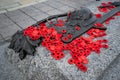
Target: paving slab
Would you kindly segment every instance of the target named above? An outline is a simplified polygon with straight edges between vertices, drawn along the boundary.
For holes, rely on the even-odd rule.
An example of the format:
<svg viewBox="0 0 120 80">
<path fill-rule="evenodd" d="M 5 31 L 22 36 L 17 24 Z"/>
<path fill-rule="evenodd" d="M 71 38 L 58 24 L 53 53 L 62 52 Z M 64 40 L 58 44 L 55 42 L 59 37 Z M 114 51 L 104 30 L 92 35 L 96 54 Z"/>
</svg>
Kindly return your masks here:
<svg viewBox="0 0 120 80">
<path fill-rule="evenodd" d="M 24 29 L 28 27 L 28 26 L 32 26 L 31 25 L 36 23 L 36 21 L 30 18 L 27 18 L 22 21 L 16 23 Z"/>
<path fill-rule="evenodd" d="M 32 17 L 33 16 L 39 15 L 43 12 L 37 9 L 32 6 L 28 6 L 30 7 L 26 7 L 19 10 L 21 10 L 28 15 Z"/>
<path fill-rule="evenodd" d="M 45 2 L 40 2 L 42 3 L 38 3 L 34 5 L 33 6 L 39 9 L 39 8 L 44 7 L 46 6 Z"/>
<path fill-rule="evenodd" d="M 27 1 L 20 3 L 22 2 L 17 2 L 20 4 L 22 4 L 18 7 L 8 8 L 7 11 L 12 11 L 26 7 L 37 4 L 38 3 L 40 3 L 45 1 L 47 0 L 33 0 L 35 1 L 31 0 L 31 2 L 30 2 L 26 0 Z M 21 1 L 22 0 L 20 0 L 20 1 Z"/>
<path fill-rule="evenodd" d="M 64 13 L 65 12 L 67 12 L 75 10 L 73 7 L 67 6 L 63 6 L 59 8 L 56 8 Z"/>
<path fill-rule="evenodd" d="M 12 16 L 7 13 L 5 13 L 7 16 L 15 22 L 18 22 L 23 21 L 31 17 L 29 17 L 29 16 L 20 11 L 17 13 L 17 14 L 13 12 L 13 14 L 14 16 Z M 11 11 L 11 13 L 12 13 L 12 12 Z M 15 14 L 16 15 L 14 15 L 14 14 Z"/>
<path fill-rule="evenodd" d="M 11 11 L 19 9 L 23 7 L 25 7 L 39 3 L 46 1 L 47 0 L 10 0 L 12 1 L 5 0 L 1 0 L 0 7 L 0 13 L 4 13 L 8 11 Z"/>
<path fill-rule="evenodd" d="M 0 14 L 3 13 L 7 12 L 8 11 L 4 9 L 0 9 Z"/>
<path fill-rule="evenodd" d="M 38 21 L 39 21 L 48 17 L 49 15 L 46 13 L 42 13 L 39 15 L 33 16 L 34 19 Z"/>
<path fill-rule="evenodd" d="M 57 9 L 49 11 L 46 13 L 50 15 L 62 14 L 63 12 Z"/>
<path fill-rule="evenodd" d="M 5 13 L 8 17 L 12 17 L 17 16 L 22 14 L 24 13 L 19 10 L 15 10 L 13 11 L 9 11 L 6 13 Z"/>
<path fill-rule="evenodd" d="M 15 26 L 15 23 L 8 18 L 5 14 L 0 14 L 0 34 L 1 34 L 3 38 L 7 38 L 8 36 L 12 36 L 17 30 L 21 30 L 20 29 L 16 24 Z"/>
<path fill-rule="evenodd" d="M 25 28 L 35 23 L 36 21 L 29 16 L 27 15 L 23 12 L 19 10 L 16 10 L 16 12 L 14 11 L 10 11 L 12 12 L 5 13 L 10 19 L 20 26 L 20 27 Z"/>
<path fill-rule="evenodd" d="M 46 13 L 51 10 L 54 10 L 55 8 L 45 3 L 48 1 L 40 3 L 39 3 L 35 5 L 32 6 L 35 7 L 35 8 L 40 10 L 41 12 L 45 12 Z"/>
<path fill-rule="evenodd" d="M 71 7 L 76 8 L 80 7 L 80 4 L 82 7 L 82 4 L 85 4 L 86 0 L 73 0 L 75 1 L 67 0 L 60 0 L 59 2 L 63 4 Z M 80 3 L 78 2 L 83 1 Z"/>
<path fill-rule="evenodd" d="M 49 5 L 55 8 L 58 8 L 64 6 L 66 5 L 58 1 L 54 0 L 55 1 L 51 0 L 49 0 L 44 3 L 47 5 Z"/>
<path fill-rule="evenodd" d="M 8 17 L 3 14 L 0 14 L 0 26 L 1 30 L 2 28 L 12 24 L 14 24 Z"/>
<path fill-rule="evenodd" d="M 0 33 L 4 38 L 11 36 L 16 32 L 19 30 L 21 30 L 21 28 L 20 28 L 15 24 L 9 24 L 11 25 L 3 26 L 5 25 L 1 26 Z"/>
<path fill-rule="evenodd" d="M 20 4 L 14 0 L 13 2 L 13 0 L 9 1 L 5 0 L 2 0 L 0 4 L 1 8 L 0 6 L 0 9 L 7 9 L 20 6 Z"/>
<path fill-rule="evenodd" d="M 34 7 L 35 6 L 31 6 L 29 7 L 28 7 L 20 9 L 21 10 L 31 17 L 33 18 L 37 21 L 41 20 L 49 16 L 48 15 L 48 14 L 44 12 L 45 10 L 43 11 L 38 8 Z M 46 10 L 46 11 L 47 11 L 48 10 Z"/>
</svg>

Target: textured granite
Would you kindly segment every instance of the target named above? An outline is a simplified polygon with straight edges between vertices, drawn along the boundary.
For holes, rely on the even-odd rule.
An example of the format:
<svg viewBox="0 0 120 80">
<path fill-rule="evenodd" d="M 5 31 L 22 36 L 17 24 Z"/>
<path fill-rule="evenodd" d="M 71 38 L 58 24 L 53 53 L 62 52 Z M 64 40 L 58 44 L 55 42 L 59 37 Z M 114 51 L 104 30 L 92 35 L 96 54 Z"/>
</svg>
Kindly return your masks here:
<svg viewBox="0 0 120 80">
<path fill-rule="evenodd" d="M 55 61 L 59 68 L 62 68 L 60 69 L 64 71 L 64 73 L 63 74 L 67 76 L 69 76 L 67 77 L 71 80 L 96 80 L 98 76 L 102 75 L 101 74 L 107 67 L 116 57 L 118 54 L 119 56 L 120 50 L 120 44 L 119 46 L 120 40 L 119 42 L 120 38 L 120 32 L 119 34 L 120 26 L 120 17 L 115 17 L 116 19 L 112 21 L 111 22 L 109 25 L 106 25 L 107 29 L 108 28 L 106 32 L 107 32 L 107 36 L 103 38 L 105 38 L 109 40 L 108 45 L 109 43 L 109 49 L 101 49 L 101 53 L 100 55 L 93 53 L 92 54 L 88 56 L 89 62 L 88 66 L 87 64 L 88 68 L 88 71 L 85 73 L 84 73 L 80 71 L 78 71 L 76 67 L 73 66 L 75 65 L 69 65 L 67 62 L 67 61 L 69 57 L 69 55 L 66 55 L 66 59 L 65 57 L 62 61 L 61 59 L 61 62 Z M 86 5 L 88 8 L 92 10 L 92 12 L 97 13 L 98 13 L 98 11 L 96 7 L 97 6 L 101 3 L 99 2 L 94 2 L 88 5 Z M 109 0 L 105 0 L 107 1 Z"/>
<path fill-rule="evenodd" d="M 6 52 L 6 47 L 10 44 L 7 43 L 2 43 L 4 42 L 0 43 L 0 80 L 22 80 L 20 79 L 24 80 L 26 79 L 23 79 L 24 74 L 23 76 L 22 72 L 19 71 L 16 66 L 11 63 L 8 59 L 8 55 L 6 55 L 5 50 Z M 12 52 L 11 52 L 12 54 L 14 53 Z M 15 55 L 14 54 L 14 56 L 15 56 Z M 10 57 L 10 56 L 9 55 L 9 57 Z M 16 61 L 16 58 L 15 59 Z"/>
<path fill-rule="evenodd" d="M 16 55 L 14 51 L 10 49 L 6 49 L 7 53 L 7 58 L 16 69 L 17 70 L 22 73 L 23 78 L 21 79 L 26 80 L 69 80 L 96 80 L 101 74 L 115 58 L 119 55 L 120 49 L 120 32 L 119 34 L 120 26 L 120 17 L 116 17 L 116 19 L 112 21 L 110 21 L 112 22 L 108 25 L 105 26 L 108 28 L 106 32 L 107 32 L 107 36 L 103 38 L 105 38 L 109 40 L 108 45 L 109 43 L 109 49 L 101 49 L 101 54 L 99 55 L 95 53 L 90 53 L 92 54 L 88 56 L 89 62 L 88 67 L 88 71 L 85 73 L 82 72 L 77 69 L 76 66 L 67 64 L 67 61 L 70 56 L 68 52 L 66 50 L 66 57 L 59 61 L 54 60 L 50 55 L 50 52 L 43 47 L 41 46 L 36 49 L 36 54 L 33 58 L 33 56 L 27 56 L 27 58 L 22 61 L 19 60 L 17 52 Z M 91 9 L 94 13 L 98 13 L 96 6 L 97 6 L 101 3 L 99 2 L 93 2 L 88 5 L 84 5 L 87 7 Z M 107 1 L 109 0 L 105 0 L 103 1 Z"/>
<path fill-rule="evenodd" d="M 103 73 L 99 78 L 98 76 L 98 80 L 120 80 L 120 53 L 117 57 L 108 67 Z"/>
<path fill-rule="evenodd" d="M 39 47 L 39 49 L 37 49 L 38 51 L 34 57 L 32 56 L 27 56 L 27 58 L 21 61 L 19 58 L 17 53 L 16 53 L 11 49 L 6 48 L 7 54 L 5 55 L 8 55 L 7 58 L 10 63 L 16 68 L 17 68 L 16 70 L 22 73 L 23 78 L 21 79 L 24 80 L 67 80 L 69 79 L 65 76 L 63 74 L 62 70 L 59 69 L 56 65 L 53 59 L 49 56 L 48 55 L 49 52 L 44 48 L 43 47 Z M 19 76 L 18 74 L 17 76 Z"/>
</svg>

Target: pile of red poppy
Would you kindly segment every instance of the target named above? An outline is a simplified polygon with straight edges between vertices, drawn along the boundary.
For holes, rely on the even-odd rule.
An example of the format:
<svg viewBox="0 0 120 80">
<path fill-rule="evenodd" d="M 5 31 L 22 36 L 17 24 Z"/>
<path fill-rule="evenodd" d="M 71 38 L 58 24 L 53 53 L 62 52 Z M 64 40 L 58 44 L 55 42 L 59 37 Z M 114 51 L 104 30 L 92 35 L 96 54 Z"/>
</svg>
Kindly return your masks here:
<svg viewBox="0 0 120 80">
<path fill-rule="evenodd" d="M 68 63 L 71 64 L 75 64 L 78 68 L 84 72 L 88 71 L 87 70 L 87 67 L 84 65 L 88 64 L 88 61 L 87 56 L 92 52 L 97 52 L 95 53 L 100 54 L 100 49 L 102 48 L 106 48 L 107 50 L 108 46 L 107 44 L 108 40 L 105 39 L 101 40 L 96 39 L 96 38 L 101 37 L 106 35 L 106 32 L 103 30 L 95 29 L 91 29 L 85 33 L 90 36 L 84 37 L 86 36 L 81 36 L 72 41 L 73 42 L 67 43 L 68 44 L 62 42 L 61 39 L 62 35 L 63 34 L 66 33 L 66 30 L 61 30 L 62 34 L 57 32 L 53 27 L 49 28 L 44 24 L 46 23 L 42 23 L 38 26 L 40 27 L 35 27 L 31 26 L 24 30 L 24 35 L 26 36 L 30 36 L 28 37 L 32 40 L 36 40 L 40 38 L 41 37 L 43 37 L 44 38 L 42 44 L 43 47 L 47 47 L 45 48 L 48 49 L 51 53 L 51 55 L 54 59 L 59 60 L 63 58 L 64 58 L 65 54 L 63 51 L 65 50 L 69 50 L 70 52 L 71 57 L 69 58 Z M 112 9 L 116 7 L 113 6 L 111 7 L 100 9 L 101 8 L 97 9 L 101 12 L 107 12 Z M 56 24 L 58 27 L 58 25 L 62 27 L 63 25 L 64 27 L 63 20 L 59 19 L 58 20 Z M 104 25 L 100 23 L 95 23 L 94 26 L 99 27 L 104 27 Z M 110 18 L 104 22 L 108 24 L 110 20 L 114 19 L 114 16 Z M 101 18 L 103 16 L 100 14 L 95 14 L 97 18 Z M 112 4 L 110 3 L 112 2 L 107 2 L 109 3 L 102 3 L 102 5 Z M 69 34 L 67 38 L 73 37 L 72 36 L 72 34 Z M 80 28 L 79 27 L 75 27 L 76 30 L 80 30 Z M 120 12 L 116 14 L 116 15 L 120 15 Z"/>
</svg>

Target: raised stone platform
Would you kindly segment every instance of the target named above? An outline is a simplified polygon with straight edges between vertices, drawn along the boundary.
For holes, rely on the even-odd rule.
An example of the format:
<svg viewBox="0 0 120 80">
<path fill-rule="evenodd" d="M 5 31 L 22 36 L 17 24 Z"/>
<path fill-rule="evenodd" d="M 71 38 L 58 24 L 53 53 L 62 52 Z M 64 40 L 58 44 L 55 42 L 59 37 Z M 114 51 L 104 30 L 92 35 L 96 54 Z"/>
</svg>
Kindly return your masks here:
<svg viewBox="0 0 120 80">
<path fill-rule="evenodd" d="M 36 49 L 36 55 L 34 56 L 27 56 L 27 58 L 21 61 L 18 57 L 18 54 L 14 52 L 14 51 L 10 49 L 6 49 L 6 55 L 8 60 L 11 64 L 10 65 L 14 66 L 15 70 L 13 73 L 17 76 L 22 77 L 23 80 L 97 80 L 97 79 L 102 73 L 109 65 L 120 53 L 120 33 L 119 34 L 120 28 L 120 17 L 115 17 L 115 20 L 111 21 L 112 22 L 108 25 L 105 26 L 108 28 L 106 32 L 107 32 L 107 36 L 103 38 L 105 38 L 109 40 L 108 45 L 109 43 L 109 49 L 103 49 L 101 50 L 101 54 L 99 55 L 95 53 L 93 53 L 88 56 L 89 62 L 87 66 L 88 66 L 88 71 L 85 73 L 82 72 L 76 68 L 76 66 L 67 64 L 67 61 L 70 56 L 68 52 L 66 50 L 66 57 L 59 61 L 54 60 L 50 55 L 50 52 L 43 47 L 41 46 Z M 95 13 L 98 13 L 97 6 L 100 5 L 100 2 L 93 2 L 88 5 L 84 5 L 87 7 Z M 107 1 L 109 0 L 105 0 L 103 1 Z M 7 45 L 6 46 L 7 48 Z"/>
</svg>

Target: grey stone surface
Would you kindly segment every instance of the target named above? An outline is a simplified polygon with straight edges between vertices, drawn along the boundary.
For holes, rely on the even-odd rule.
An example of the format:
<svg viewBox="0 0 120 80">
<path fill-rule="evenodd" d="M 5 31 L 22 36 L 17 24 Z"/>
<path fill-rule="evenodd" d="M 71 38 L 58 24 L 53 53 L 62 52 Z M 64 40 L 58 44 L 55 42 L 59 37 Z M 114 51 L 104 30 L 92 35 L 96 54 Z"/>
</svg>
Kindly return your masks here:
<svg viewBox="0 0 120 80">
<path fill-rule="evenodd" d="M 99 80 L 120 80 L 120 55 L 117 56 L 117 57 L 108 67 L 98 79 Z M 120 53 L 119 52 L 119 54 L 120 54 Z"/>
<path fill-rule="evenodd" d="M 39 9 L 42 7 L 45 7 L 47 5 L 43 3 L 45 2 L 40 2 L 42 3 L 38 3 L 34 5 L 33 6 Z"/>
<path fill-rule="evenodd" d="M 24 7 L 36 4 L 42 2 L 47 1 L 45 0 L 10 0 L 12 1 L 5 0 L 1 0 L 0 5 L 0 13 L 4 13 L 8 11 L 11 11 L 19 9 L 23 7 Z"/>
<path fill-rule="evenodd" d="M 48 5 L 49 5 L 55 8 L 58 8 L 64 6 L 66 5 L 58 1 L 54 0 L 49 0 L 44 3 Z"/>
<path fill-rule="evenodd" d="M 9 25 L 14 24 L 8 17 L 3 14 L 0 14 L 0 27 L 2 30 L 3 26 L 5 27 Z"/>
<path fill-rule="evenodd" d="M 19 30 L 22 30 L 15 24 L 11 24 L 6 26 L 1 26 L 0 33 L 4 38 L 11 36 L 16 32 Z"/>
<path fill-rule="evenodd" d="M 36 23 L 36 21 L 30 18 L 27 18 L 22 21 L 16 23 L 24 29 L 28 27 L 28 26 L 32 26 L 31 25 Z"/>
<path fill-rule="evenodd" d="M 24 13 L 19 10 L 15 10 L 13 11 L 9 11 L 6 13 L 5 14 L 10 17 L 13 17 L 19 15 L 24 15 L 22 14 Z"/>
<path fill-rule="evenodd" d="M 63 12 L 59 10 L 55 9 L 55 10 L 48 11 L 47 13 L 50 15 L 62 14 Z"/>
<path fill-rule="evenodd" d="M 10 43 L 6 43 L 1 45 L 0 46 L 0 66 L 1 64 L 0 69 L 0 79 L 3 80 L 68 80 L 67 77 L 66 77 L 62 74 L 61 70 L 57 68 L 52 58 L 51 57 L 47 57 L 43 56 L 42 52 L 41 54 L 36 53 L 35 57 L 31 56 L 29 56 L 25 59 L 21 61 L 18 57 L 18 54 L 16 53 L 12 50 L 7 48 L 9 44 Z M 38 49 L 39 51 L 48 53 L 48 51 L 46 51 L 43 47 Z"/>
<path fill-rule="evenodd" d="M 29 16 L 25 15 L 23 12 L 19 11 L 20 13 L 17 14 L 13 12 L 13 13 L 11 12 L 11 14 L 13 14 L 14 16 L 12 16 L 7 13 L 5 14 L 12 19 L 14 22 L 20 22 L 20 21 L 24 21 L 24 20 L 29 18 Z M 14 14 L 15 14 L 15 15 Z"/>
<path fill-rule="evenodd" d="M 86 3 L 84 2 L 87 2 L 87 0 L 73 0 L 75 1 L 71 0 L 60 0 L 58 1 L 65 5 L 75 8 L 77 8 Z"/>
<path fill-rule="evenodd" d="M 21 30 L 20 29 L 16 24 L 15 26 L 14 22 L 9 19 L 6 15 L 2 14 L 0 14 L 0 33 L 4 38 L 10 36 L 12 36 L 17 30 Z"/>
<path fill-rule="evenodd" d="M 27 28 L 26 27 L 31 25 L 35 23 L 37 21 L 34 20 L 24 13 L 18 10 L 15 10 L 18 12 L 12 11 L 14 12 L 5 13 L 10 19 L 23 28 Z"/>
<path fill-rule="evenodd" d="M 88 56 L 89 62 L 88 67 L 88 71 L 85 73 L 84 73 L 80 71 L 73 65 L 69 65 L 67 62 L 68 58 L 70 58 L 70 56 L 68 52 L 66 52 L 66 57 L 59 61 L 54 60 L 50 55 L 51 53 L 43 47 L 41 46 L 36 49 L 36 55 L 34 56 L 27 56 L 27 58 L 21 61 L 18 57 L 18 54 L 16 53 L 12 50 L 7 48 L 7 47 L 9 44 L 0 45 L 0 78 L 3 80 L 43 80 L 96 80 L 108 66 L 119 54 L 120 50 L 120 32 L 119 34 L 120 28 L 119 29 L 120 23 L 120 17 L 115 17 L 116 19 L 110 22 L 112 23 L 108 25 L 105 25 L 108 27 L 107 31 L 106 31 L 108 35 L 105 37 L 103 38 L 107 38 L 109 40 L 108 45 L 109 43 L 109 49 L 100 49 L 102 50 L 100 55 L 93 53 L 92 54 Z M 18 24 L 23 27 L 23 26 L 28 27 L 26 26 L 34 23 L 31 22 L 31 21 L 36 22 L 34 20 L 29 17 L 29 16 L 18 10 L 18 11 L 10 14 L 6 13 L 7 16 L 9 17 Z M 101 3 L 93 1 L 93 3 L 90 3 L 86 5 L 83 5 L 91 9 L 94 13 L 98 13 L 98 11 L 96 7 L 97 6 Z M 62 13 L 62 11 L 60 11 L 57 9 L 49 11 L 48 10 L 48 14 L 51 15 Z M 69 5 L 66 0 L 66 7 L 68 4 L 69 6 L 73 4 L 75 3 Z M 65 1 L 65 0 L 59 0 L 61 3 Z M 109 78 L 106 78 L 103 80 L 107 80 Z M 111 71 L 107 73 L 111 73 L 113 71 Z M 104 1 L 109 1 L 107 0 L 101 0 Z M 74 0 L 70 0 L 70 2 Z M 116 80 L 117 78 L 113 78 Z M 119 68 L 119 66 L 116 67 Z M 19 15 L 16 14 L 18 13 Z M 30 19 L 30 22 L 27 21 L 29 21 Z M 26 24 L 24 23 L 27 23 L 27 25 Z M 72 5 L 71 7 L 73 7 Z M 6 50 L 6 54 L 5 52 Z M 119 76 L 118 78 L 119 79 Z"/>
<path fill-rule="evenodd" d="M 73 7 L 65 6 L 63 6 L 57 9 L 63 12 L 63 13 L 66 12 L 72 11 L 75 10 Z"/>
<path fill-rule="evenodd" d="M 31 17 L 35 19 L 37 21 L 42 20 L 44 18 L 48 17 L 48 14 L 44 12 L 41 10 L 40 11 L 41 7 L 40 9 L 33 6 L 29 6 L 31 7 L 28 7 L 20 9 L 21 10 Z"/>
<path fill-rule="evenodd" d="M 24 80 L 26 79 L 23 79 L 24 75 L 12 64 L 10 64 L 12 63 L 8 61 L 8 57 L 7 57 L 5 52 L 6 48 L 9 44 L 7 43 L 8 44 L 3 44 L 1 45 L 0 43 L 0 80 L 22 80 L 20 79 Z"/>
<path fill-rule="evenodd" d="M 88 56 L 89 62 L 88 66 L 87 64 L 88 68 L 88 71 L 85 73 L 82 72 L 77 70 L 78 69 L 73 66 L 75 65 L 69 65 L 67 62 L 68 57 L 69 59 L 69 55 L 66 55 L 66 59 L 65 57 L 62 61 L 61 59 L 61 62 L 56 61 L 57 66 L 61 68 L 61 70 L 65 71 L 64 72 L 63 74 L 69 77 L 70 80 L 96 80 L 99 75 L 101 75 L 102 71 L 104 71 L 111 62 L 115 59 L 118 54 L 119 56 L 120 46 L 119 47 L 120 40 L 119 42 L 120 33 L 118 33 L 120 29 L 119 26 L 120 26 L 119 21 L 120 23 L 120 17 L 116 17 L 116 20 L 111 21 L 111 24 L 105 26 L 109 27 L 108 28 L 107 33 L 109 34 L 105 37 L 103 38 L 107 38 L 109 41 L 109 49 L 106 50 L 104 49 L 103 48 L 100 55 L 98 55 L 94 53 L 92 53 L 92 54 Z M 91 3 L 91 5 L 86 6 L 91 9 L 94 13 L 98 13 L 96 6 L 99 5 L 98 3 L 94 2 L 95 3 Z"/>
<path fill-rule="evenodd" d="M 32 6 L 28 6 L 30 7 L 26 7 L 19 10 L 21 10 L 25 12 L 27 14 L 32 17 L 38 15 L 40 15 L 42 12 L 41 11 L 37 9 Z"/>
<path fill-rule="evenodd" d="M 44 12 L 51 11 L 49 10 L 53 10 L 56 9 L 48 5 L 44 4 L 44 6 L 40 7 L 36 7 L 35 5 L 36 8 Z"/>
<path fill-rule="evenodd" d="M 54 61 L 49 55 L 45 55 L 44 53 L 48 53 L 48 52 L 45 48 L 41 47 L 37 48 L 38 51 L 34 57 L 32 56 L 27 56 L 27 58 L 21 61 L 20 59 L 19 61 L 18 54 L 16 53 L 12 50 L 7 48 L 6 51 L 8 53 L 6 53 L 8 61 L 14 66 L 18 69 L 17 70 L 21 72 L 23 77 L 22 79 L 25 80 L 68 80 L 68 78 L 61 73 L 63 73 L 56 65 Z"/>
<path fill-rule="evenodd" d="M 7 10 L 1 9 L 0 10 L 0 14 L 3 13 L 7 12 Z"/>
<path fill-rule="evenodd" d="M 49 15 L 45 13 L 42 13 L 42 14 L 34 16 L 32 17 L 36 20 L 39 21 L 43 19 L 48 17 Z"/>
<path fill-rule="evenodd" d="M 4 41 L 2 35 L 0 33 L 0 43 L 2 43 Z"/>
<path fill-rule="evenodd" d="M 98 76 L 103 72 L 101 71 L 104 71 L 111 62 L 112 61 L 114 60 L 119 53 L 120 49 L 119 43 L 120 41 L 118 40 L 120 40 L 118 36 L 120 35 L 118 32 L 120 30 L 119 25 L 120 27 L 119 20 L 120 18 L 118 17 L 116 17 L 116 20 L 111 21 L 111 24 L 105 26 L 109 27 L 108 28 L 107 33 L 109 34 L 104 38 L 107 38 L 109 41 L 109 49 L 105 50 L 106 49 L 102 49 L 102 51 L 100 55 L 98 55 L 94 53 L 92 53 L 89 57 L 88 55 L 89 63 L 87 66 L 88 66 L 88 71 L 87 73 L 83 73 L 79 71 L 77 71 L 77 69 L 72 66 L 68 65 L 67 62 L 66 63 L 65 62 L 61 63 L 63 62 L 60 63 L 56 62 L 58 65 L 59 63 L 58 67 L 59 65 L 61 69 L 64 71 L 65 71 L 65 68 L 62 68 L 65 66 L 68 72 L 64 73 L 64 74 L 68 75 L 68 73 L 70 78 L 72 74 L 72 76 L 73 76 L 75 80 L 96 80 Z M 89 4 L 88 7 L 89 8 L 95 13 L 97 13 L 98 12 L 96 6 L 99 4 L 97 3 L 98 4 L 92 3 L 91 3 L 92 5 L 90 6 Z M 67 61 L 67 58 L 70 56 L 67 56 L 63 61 Z M 63 64 L 65 63 L 65 64 L 64 66 Z M 61 65 L 62 65 L 61 67 L 60 64 Z"/>
</svg>

